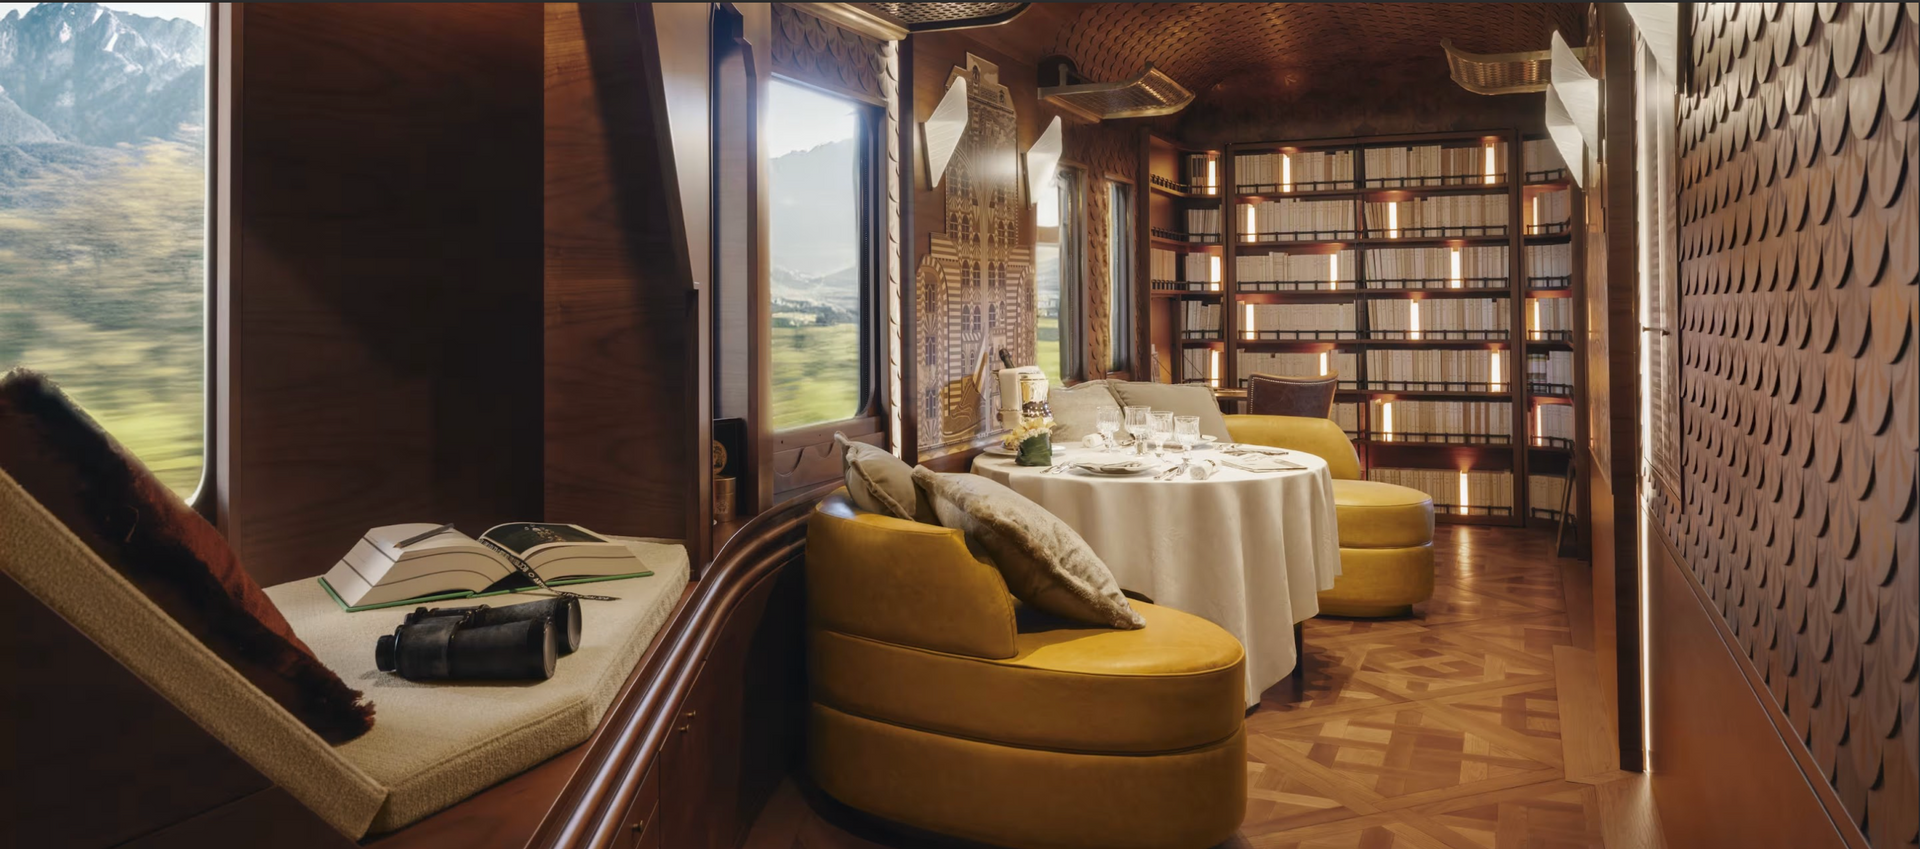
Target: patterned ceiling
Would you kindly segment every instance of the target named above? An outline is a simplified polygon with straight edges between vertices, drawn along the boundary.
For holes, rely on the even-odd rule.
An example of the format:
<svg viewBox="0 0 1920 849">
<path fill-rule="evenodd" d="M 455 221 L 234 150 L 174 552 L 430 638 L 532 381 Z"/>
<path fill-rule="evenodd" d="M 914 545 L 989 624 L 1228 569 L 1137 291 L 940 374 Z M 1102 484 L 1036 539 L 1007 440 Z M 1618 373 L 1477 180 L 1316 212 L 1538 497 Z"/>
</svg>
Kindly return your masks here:
<svg viewBox="0 0 1920 849">
<path fill-rule="evenodd" d="M 1545 49 L 1556 25 L 1576 45 L 1584 42 L 1585 3 L 1094 3 L 1067 21 L 1054 39 L 1054 52 L 1070 57 L 1087 79 L 1105 81 L 1129 78 L 1148 60 L 1206 101 L 1209 91 L 1226 81 L 1249 76 L 1286 76 L 1308 84 L 1358 66 L 1412 70 L 1427 68 L 1444 81 L 1448 72 L 1440 40 L 1448 37 L 1463 51 L 1493 53 Z"/>
</svg>

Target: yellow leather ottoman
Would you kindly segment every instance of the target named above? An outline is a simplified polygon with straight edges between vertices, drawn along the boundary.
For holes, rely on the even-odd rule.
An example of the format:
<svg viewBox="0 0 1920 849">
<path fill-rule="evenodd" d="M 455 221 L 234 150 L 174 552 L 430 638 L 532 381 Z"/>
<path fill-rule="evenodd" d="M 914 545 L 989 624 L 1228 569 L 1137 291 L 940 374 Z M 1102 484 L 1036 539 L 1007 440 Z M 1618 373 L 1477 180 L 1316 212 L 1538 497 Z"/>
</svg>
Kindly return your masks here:
<svg viewBox="0 0 1920 849">
<path fill-rule="evenodd" d="M 1432 597 L 1434 574 L 1432 547 L 1434 512 L 1431 497 L 1415 489 L 1361 479 L 1357 454 L 1342 429 L 1329 419 L 1243 415 L 1226 417 L 1235 441 L 1301 451 L 1325 458 L 1332 478 L 1340 541 L 1342 572 L 1332 589 L 1319 593 L 1320 612 L 1336 616 L 1385 617 L 1409 614 L 1413 605 Z"/>
<path fill-rule="evenodd" d="M 992 844 L 1039 849 L 1202 849 L 1229 839 L 1245 816 L 1244 649 L 1233 637 L 1204 618 L 1134 601 L 1147 627 L 1128 631 L 1043 620 L 1016 609 L 996 568 L 969 554 L 960 531 L 865 513 L 837 492 L 818 506 L 809 526 L 808 567 L 811 710 L 808 761 L 819 788 L 851 807 L 921 829 Z"/>
</svg>

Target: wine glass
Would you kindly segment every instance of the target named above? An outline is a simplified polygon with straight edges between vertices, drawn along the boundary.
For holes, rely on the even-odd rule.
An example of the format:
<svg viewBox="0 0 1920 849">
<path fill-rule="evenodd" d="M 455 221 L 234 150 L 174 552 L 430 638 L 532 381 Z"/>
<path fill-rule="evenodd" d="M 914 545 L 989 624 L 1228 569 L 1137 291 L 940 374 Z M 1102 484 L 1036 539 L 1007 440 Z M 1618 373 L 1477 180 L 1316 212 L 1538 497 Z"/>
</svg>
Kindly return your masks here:
<svg viewBox="0 0 1920 849">
<path fill-rule="evenodd" d="M 1144 455 L 1144 439 L 1151 432 L 1150 408 L 1146 406 L 1127 406 L 1124 410 L 1124 428 L 1134 439 L 1136 455 Z"/>
<path fill-rule="evenodd" d="M 1183 448 L 1184 452 L 1190 460 L 1193 448 L 1202 441 L 1199 426 L 1199 416 L 1177 416 L 1173 418 L 1174 438 Z"/>
<path fill-rule="evenodd" d="M 1166 445 L 1172 438 L 1174 434 L 1174 414 L 1170 411 L 1152 411 L 1150 415 L 1150 437 L 1152 441 L 1154 453 L 1156 457 L 1161 455 Z"/>
<path fill-rule="evenodd" d="M 1108 447 L 1117 447 L 1118 444 L 1115 435 L 1120 431 L 1122 422 L 1122 412 L 1118 407 L 1110 406 L 1103 406 L 1097 409 L 1097 431 L 1103 438 Z"/>
</svg>

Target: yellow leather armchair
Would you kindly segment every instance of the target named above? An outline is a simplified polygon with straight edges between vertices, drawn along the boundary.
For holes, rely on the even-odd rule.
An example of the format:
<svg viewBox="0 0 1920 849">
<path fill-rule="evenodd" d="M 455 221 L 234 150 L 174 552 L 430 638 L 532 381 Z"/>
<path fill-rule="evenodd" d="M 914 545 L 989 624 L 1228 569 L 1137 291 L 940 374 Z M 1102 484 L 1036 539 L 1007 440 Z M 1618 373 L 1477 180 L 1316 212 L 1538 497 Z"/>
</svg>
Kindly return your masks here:
<svg viewBox="0 0 1920 849">
<path fill-rule="evenodd" d="M 1294 450 L 1319 456 L 1329 463 L 1337 513 L 1342 572 L 1332 589 L 1319 593 L 1320 612 L 1339 616 L 1380 617 L 1403 615 L 1432 595 L 1434 576 L 1432 545 L 1434 514 L 1431 497 L 1415 489 L 1360 479 L 1359 460 L 1350 440 L 1337 424 L 1329 419 L 1282 416 L 1238 415 L 1226 417 L 1229 430 L 1235 441 Z"/>
<path fill-rule="evenodd" d="M 1016 605 L 996 568 L 970 554 L 960 531 L 858 511 L 841 491 L 821 502 L 810 519 L 807 554 L 810 688 L 809 762 L 817 786 L 846 805 L 916 828 L 997 845 L 1049 849 L 1202 849 L 1229 839 L 1245 816 L 1244 651 L 1232 636 L 1203 618 L 1135 601 L 1148 626 L 1132 632 L 1039 619 Z"/>
</svg>

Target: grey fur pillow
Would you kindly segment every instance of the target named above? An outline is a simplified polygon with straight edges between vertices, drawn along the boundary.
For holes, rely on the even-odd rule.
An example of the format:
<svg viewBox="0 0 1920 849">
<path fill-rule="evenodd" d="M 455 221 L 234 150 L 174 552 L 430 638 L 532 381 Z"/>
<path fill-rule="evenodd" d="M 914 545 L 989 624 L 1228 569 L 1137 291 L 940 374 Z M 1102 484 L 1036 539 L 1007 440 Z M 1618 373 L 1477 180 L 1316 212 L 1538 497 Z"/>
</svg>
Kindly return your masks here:
<svg viewBox="0 0 1920 849">
<path fill-rule="evenodd" d="M 937 473 L 923 466 L 913 469 L 913 480 L 919 484 L 942 526 L 962 530 L 970 544 L 984 552 L 1002 574 L 1012 594 L 1035 609 L 1067 619 L 1130 630 L 1144 627 L 1145 621 L 1129 604 L 1107 566 L 1072 528 L 1035 503 L 1003 485 L 978 475 Z"/>
<path fill-rule="evenodd" d="M 901 460 L 882 448 L 850 439 L 837 432 L 834 438 L 843 451 L 843 472 L 850 499 L 862 510 L 930 524 L 936 521 L 931 510 L 919 496 L 913 477 L 913 470 Z"/>
</svg>

